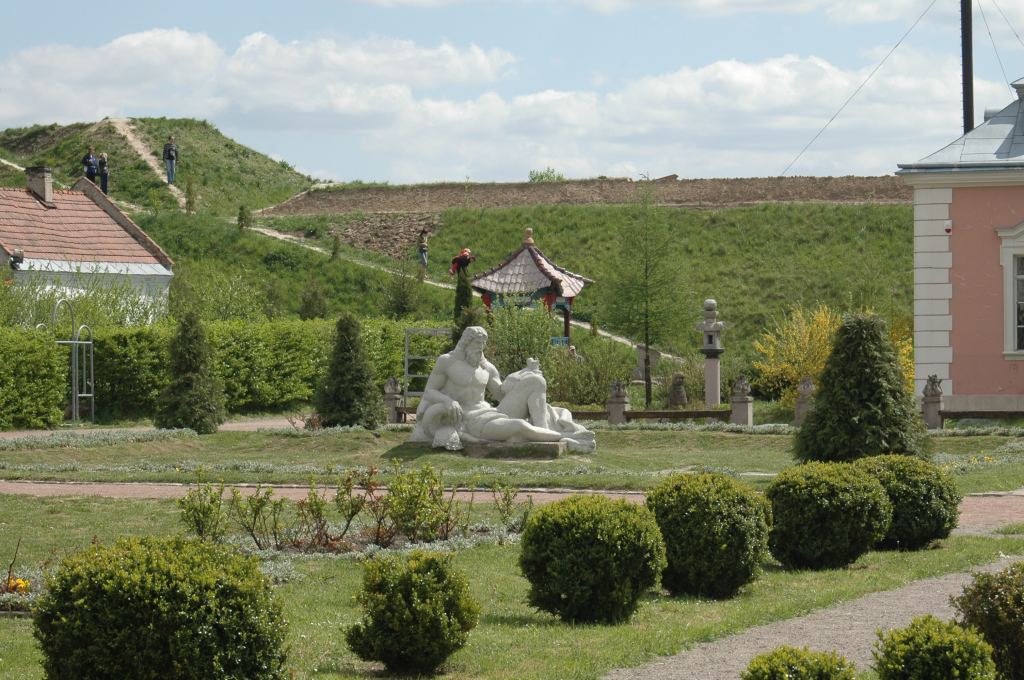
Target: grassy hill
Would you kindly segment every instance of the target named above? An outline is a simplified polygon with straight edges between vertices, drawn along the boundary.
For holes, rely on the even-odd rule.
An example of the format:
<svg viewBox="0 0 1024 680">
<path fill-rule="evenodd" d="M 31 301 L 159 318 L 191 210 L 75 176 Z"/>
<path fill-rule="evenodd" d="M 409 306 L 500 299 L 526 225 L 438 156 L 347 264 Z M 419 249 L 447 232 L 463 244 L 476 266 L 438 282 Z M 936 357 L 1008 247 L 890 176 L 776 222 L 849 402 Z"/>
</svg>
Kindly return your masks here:
<svg viewBox="0 0 1024 680">
<path fill-rule="evenodd" d="M 913 215 L 909 205 L 843 205 L 816 203 L 783 203 L 711 211 L 673 208 L 661 209 L 674 235 L 672 257 L 684 272 L 682 289 L 663 292 L 675 302 L 672 349 L 686 353 L 697 348 L 700 338 L 694 327 L 700 316 L 703 299 L 717 298 L 723 320 L 729 325 L 722 338 L 732 357 L 753 355 L 752 345 L 764 328 L 794 305 L 814 305 L 820 301 L 841 310 L 870 307 L 892 320 L 906 322 L 912 314 Z M 494 266 L 520 246 L 525 227 L 534 227 L 537 247 L 559 264 L 598 281 L 577 298 L 577 317 L 600 319 L 616 291 L 607 285 L 620 246 L 628 249 L 628 230 L 635 208 L 628 206 L 561 206 L 494 209 L 454 209 L 443 212 L 431 244 L 430 277 L 444 279 L 449 259 L 464 246 L 477 253 L 474 274 Z M 260 221 L 276 228 L 296 230 L 306 221 L 324 244 L 329 238 L 324 228 L 344 229 L 360 216 L 352 215 L 264 218 Z"/>
<path fill-rule="evenodd" d="M 176 183 L 183 191 L 190 180 L 197 190 L 198 210 L 223 215 L 236 215 L 240 204 L 254 210 L 276 204 L 310 187 L 313 179 L 297 172 L 284 161 L 276 161 L 225 136 L 209 122 L 191 119 L 137 118 L 132 120 L 137 132 L 157 159 L 162 158 L 162 150 L 169 134 L 173 134 L 181 154 L 177 172 Z"/>
<path fill-rule="evenodd" d="M 135 205 L 163 209 L 176 208 L 176 203 L 162 181 L 130 147 L 125 139 L 107 121 L 94 124 L 79 123 L 63 126 L 55 124 L 8 129 L 0 132 L 0 157 L 26 167 L 40 165 L 50 166 L 56 182 L 69 186 L 83 176 L 81 160 L 90 146 L 95 147 L 96 153 L 107 152 L 110 165 L 110 193 L 113 198 Z M 14 171 L 0 173 L 0 185 L 19 187 L 26 185 L 23 173 Z"/>
<path fill-rule="evenodd" d="M 205 318 L 244 318 L 253 319 L 298 314 L 304 293 L 311 288 L 321 288 L 327 299 L 329 317 L 345 310 L 364 316 L 386 316 L 393 310 L 389 302 L 395 294 L 396 277 L 384 272 L 350 263 L 251 232 L 241 232 L 229 220 L 209 215 L 189 215 L 167 212 L 136 216 L 137 223 L 164 248 L 175 261 L 175 282 L 171 298 L 187 289 L 192 290 L 190 304 L 197 304 Z M 414 308 L 409 315 L 416 318 L 447 319 L 451 315 L 452 292 L 413 283 Z"/>
<path fill-rule="evenodd" d="M 279 162 L 229 139 L 208 122 L 189 119 L 142 118 L 133 120 L 135 129 L 158 160 L 168 134 L 174 133 L 182 155 L 176 182 L 182 190 L 191 180 L 197 193 L 197 209 L 221 215 L 236 215 L 240 204 L 255 209 L 273 205 L 309 187 L 312 181 L 283 162 Z M 0 132 L 0 157 L 24 166 L 45 165 L 51 167 L 56 181 L 70 185 L 83 175 L 80 161 L 89 146 L 108 154 L 111 169 L 110 192 L 112 197 L 136 206 L 159 209 L 176 209 L 177 205 L 160 175 L 153 171 L 108 121 L 93 124 L 79 123 L 63 126 L 55 124 L 9 129 Z M 0 169 L 0 186 L 24 186 L 24 175 L 3 165 Z"/>
</svg>

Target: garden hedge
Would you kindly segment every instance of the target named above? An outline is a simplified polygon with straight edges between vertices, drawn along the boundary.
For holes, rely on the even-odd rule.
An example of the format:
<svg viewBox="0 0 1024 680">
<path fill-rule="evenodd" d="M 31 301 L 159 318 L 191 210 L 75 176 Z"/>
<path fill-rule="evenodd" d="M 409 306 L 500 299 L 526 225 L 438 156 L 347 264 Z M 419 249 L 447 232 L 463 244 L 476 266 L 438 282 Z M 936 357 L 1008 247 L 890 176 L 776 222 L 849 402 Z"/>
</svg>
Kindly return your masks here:
<svg viewBox="0 0 1024 680">
<path fill-rule="evenodd" d="M 310 402 L 325 374 L 334 336 L 334 320 L 282 320 L 267 322 L 223 321 L 206 324 L 213 350 L 214 372 L 223 384 L 227 412 L 272 411 Z M 161 390 L 170 380 L 167 372 L 169 344 L 174 327 L 169 323 L 154 326 L 100 329 L 96 334 L 96 382 L 98 415 L 105 420 L 128 419 L 153 416 Z M 405 323 L 381 319 L 365 319 L 361 321 L 363 345 L 376 377 L 375 386 L 380 389 L 389 376 L 403 376 Z M 445 338 L 414 336 L 411 350 L 415 355 L 436 356 L 444 350 Z M 428 366 L 418 366 L 416 371 L 426 373 Z M 417 323 L 421 326 L 437 326 L 433 322 Z"/>
<path fill-rule="evenodd" d="M 3 359 L 3 365 L 0 371 L 0 429 L 37 428 L 50 428 L 58 426 L 62 420 L 65 407 L 69 401 L 68 352 L 56 345 L 54 337 L 46 332 L 0 328 L 0 355 Z"/>
</svg>

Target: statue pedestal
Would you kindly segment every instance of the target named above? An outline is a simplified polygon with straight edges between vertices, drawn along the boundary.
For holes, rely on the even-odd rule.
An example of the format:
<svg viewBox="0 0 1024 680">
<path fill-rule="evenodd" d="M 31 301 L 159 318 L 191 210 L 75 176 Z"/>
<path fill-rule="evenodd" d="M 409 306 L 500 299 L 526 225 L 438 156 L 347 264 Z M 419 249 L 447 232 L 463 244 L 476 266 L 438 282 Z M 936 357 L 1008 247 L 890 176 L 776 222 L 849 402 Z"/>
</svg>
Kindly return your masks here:
<svg viewBox="0 0 1024 680">
<path fill-rule="evenodd" d="M 563 455 L 567 450 L 566 442 L 503 442 L 499 443 L 466 443 L 462 451 L 464 455 L 475 458 L 545 459 L 555 459 Z"/>
</svg>

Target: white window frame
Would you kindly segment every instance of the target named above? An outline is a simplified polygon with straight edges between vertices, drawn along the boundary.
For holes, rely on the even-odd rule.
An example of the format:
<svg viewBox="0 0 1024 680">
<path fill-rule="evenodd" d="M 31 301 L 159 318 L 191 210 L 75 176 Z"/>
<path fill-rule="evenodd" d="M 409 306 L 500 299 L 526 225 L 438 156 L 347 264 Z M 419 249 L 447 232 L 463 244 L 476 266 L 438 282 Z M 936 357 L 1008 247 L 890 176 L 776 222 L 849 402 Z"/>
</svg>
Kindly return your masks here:
<svg viewBox="0 0 1024 680">
<path fill-rule="evenodd" d="M 1017 349 L 1017 289 L 1016 258 L 1024 258 L 1024 221 L 1014 227 L 996 230 L 1001 240 L 1000 249 L 1000 263 L 1003 273 L 1003 285 L 1004 357 L 1008 359 L 1019 360 L 1024 360 L 1024 348 Z M 1024 285 L 1023 279 L 1020 285 Z"/>
</svg>

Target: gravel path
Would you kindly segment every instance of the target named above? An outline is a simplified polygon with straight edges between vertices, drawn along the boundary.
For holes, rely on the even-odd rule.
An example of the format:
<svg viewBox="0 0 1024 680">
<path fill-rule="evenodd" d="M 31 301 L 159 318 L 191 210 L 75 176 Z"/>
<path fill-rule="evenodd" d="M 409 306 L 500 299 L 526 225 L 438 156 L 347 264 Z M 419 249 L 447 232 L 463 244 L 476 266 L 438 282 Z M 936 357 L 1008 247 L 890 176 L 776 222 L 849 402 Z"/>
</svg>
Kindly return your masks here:
<svg viewBox="0 0 1024 680">
<path fill-rule="evenodd" d="M 954 612 L 949 603 L 950 596 L 957 595 L 971 579 L 969 571 L 918 581 L 898 589 L 872 594 L 801 617 L 759 626 L 716 641 L 700 644 L 680 654 L 660 659 L 645 666 L 616 670 L 606 676 L 604 680 L 736 680 L 753 657 L 783 644 L 823 651 L 837 650 L 861 670 L 867 670 L 872 662 L 871 652 L 877 639 L 875 631 L 905 626 L 916 616 L 932 614 L 943 619 L 953 619 Z M 1023 558 L 1019 556 L 1006 558 L 975 571 L 995 571 Z"/>
</svg>

